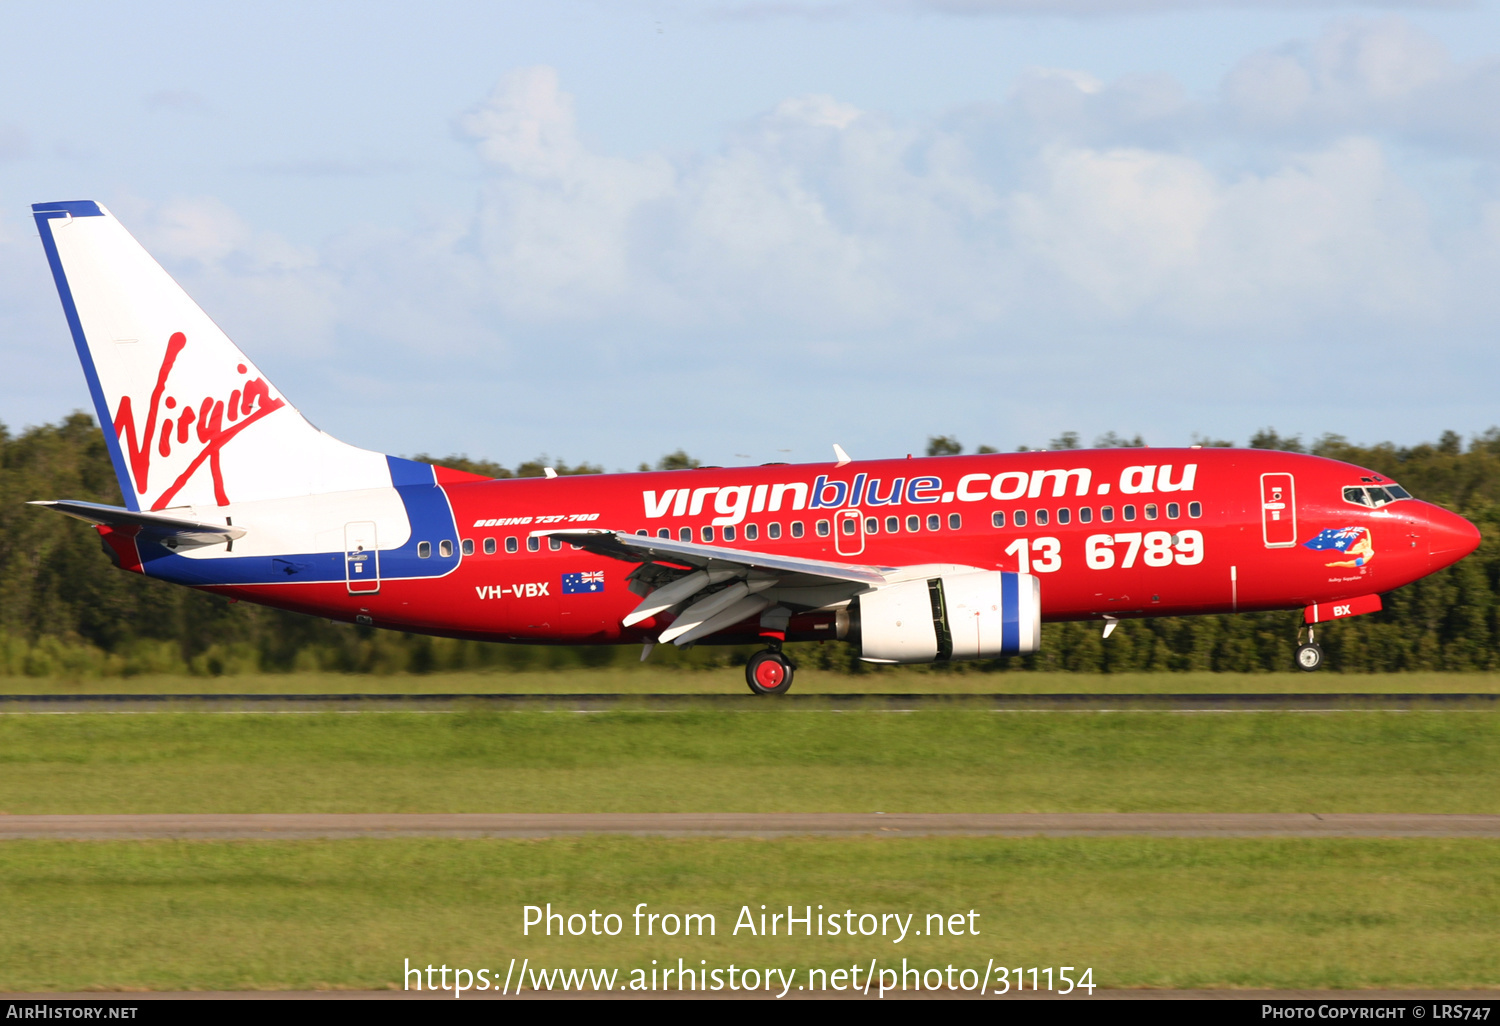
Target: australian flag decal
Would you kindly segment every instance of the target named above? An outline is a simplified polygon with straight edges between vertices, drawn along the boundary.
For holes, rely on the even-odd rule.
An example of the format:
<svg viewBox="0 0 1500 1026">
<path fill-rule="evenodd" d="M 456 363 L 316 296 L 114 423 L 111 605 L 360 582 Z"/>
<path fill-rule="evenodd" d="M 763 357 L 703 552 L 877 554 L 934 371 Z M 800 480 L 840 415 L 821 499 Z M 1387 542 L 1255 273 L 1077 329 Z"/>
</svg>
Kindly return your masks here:
<svg viewBox="0 0 1500 1026">
<path fill-rule="evenodd" d="M 561 575 L 561 591 L 563 595 L 595 593 L 603 592 L 605 585 L 605 576 L 603 571 L 567 573 Z"/>
<path fill-rule="evenodd" d="M 1313 538 L 1304 543 L 1304 547 L 1314 550 L 1322 550 L 1335 549 L 1342 552 L 1347 552 L 1365 533 L 1365 527 L 1346 527 L 1338 529 L 1326 529 Z"/>
</svg>

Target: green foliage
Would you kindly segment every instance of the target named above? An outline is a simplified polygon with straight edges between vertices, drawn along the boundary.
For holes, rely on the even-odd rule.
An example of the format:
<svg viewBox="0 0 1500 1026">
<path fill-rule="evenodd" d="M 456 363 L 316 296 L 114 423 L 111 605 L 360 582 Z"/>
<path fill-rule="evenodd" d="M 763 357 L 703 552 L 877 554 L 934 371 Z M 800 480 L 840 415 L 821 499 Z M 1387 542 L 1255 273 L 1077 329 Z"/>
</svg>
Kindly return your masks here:
<svg viewBox="0 0 1500 1026">
<path fill-rule="evenodd" d="M 112 569 L 89 525 L 24 505 L 30 499 L 71 498 L 119 505 L 119 489 L 102 435 L 89 415 L 79 411 L 59 422 L 13 434 L 0 424 L 0 675 L 71 679 L 183 673 L 210 676 L 255 672 L 328 671 L 383 674 L 471 670 L 529 670 L 636 665 L 639 651 L 632 646 L 601 648 L 507 646 L 396 634 L 340 624 L 223 599 Z M 1486 540 L 1477 553 L 1459 564 L 1385 597 L 1385 611 L 1318 629 L 1332 667 L 1351 672 L 1500 670 L 1500 530 L 1500 427 L 1464 442 L 1450 430 L 1434 444 L 1358 446 L 1337 434 L 1325 434 L 1309 447 L 1266 428 L 1251 440 L 1252 446 L 1310 452 L 1366 467 L 1398 481 L 1414 494 L 1460 512 L 1477 523 Z M 1289 668 L 1299 613 L 1263 613 L 1125 622 L 1106 643 L 1091 623 L 1047 624 L 1040 654 L 979 664 L 932 668 L 933 673 L 1018 670 L 1106 672 L 1269 671 Z M 742 663 L 751 649 L 702 646 L 685 652 L 663 645 L 651 657 L 652 667 L 719 668 Z M 852 673 L 878 672 L 856 660 L 847 645 L 796 646 L 795 657 L 818 669 Z M 436 460 L 424 455 L 420 459 L 498 478 L 540 476 L 546 457 L 512 468 L 459 455 Z M 661 457 L 656 469 L 696 468 L 698 461 L 682 450 Z M 956 438 L 933 435 L 928 452 L 960 452 Z M 557 473 L 598 473 L 597 465 L 556 462 Z M 1076 444 L 1077 433 L 1065 432 L 1050 443 L 1056 448 Z M 1140 445 L 1110 433 L 1096 445 Z"/>
<path fill-rule="evenodd" d="M 1141 435 L 1138 434 L 1128 440 L 1111 431 L 1095 439 L 1094 448 L 1142 447 L 1146 445 Z"/>
<path fill-rule="evenodd" d="M 954 437 L 945 435 L 929 436 L 926 451 L 926 456 L 948 456 L 961 454 L 963 450 L 961 443 Z"/>
<path fill-rule="evenodd" d="M 1306 451 L 1299 436 L 1291 436 L 1283 439 L 1274 429 L 1268 427 L 1257 432 L 1252 436 L 1248 444 L 1250 448 L 1279 450 L 1300 453 Z"/>
<path fill-rule="evenodd" d="M 694 469 L 701 466 L 700 461 L 690 456 L 681 448 L 671 453 L 665 455 L 656 463 L 655 470 L 662 471 L 689 469 Z"/>
</svg>

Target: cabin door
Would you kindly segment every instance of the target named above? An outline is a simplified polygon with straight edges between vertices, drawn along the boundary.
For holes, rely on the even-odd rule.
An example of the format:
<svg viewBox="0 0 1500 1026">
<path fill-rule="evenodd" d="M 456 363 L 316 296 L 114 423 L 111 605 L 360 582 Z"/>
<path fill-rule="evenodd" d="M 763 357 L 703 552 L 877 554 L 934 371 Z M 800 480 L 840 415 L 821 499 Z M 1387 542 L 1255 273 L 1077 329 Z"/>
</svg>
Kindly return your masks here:
<svg viewBox="0 0 1500 1026">
<path fill-rule="evenodd" d="M 1293 475 L 1285 473 L 1267 473 L 1261 475 L 1261 502 L 1264 544 L 1268 548 L 1282 548 L 1295 546 L 1297 536 L 1295 489 Z"/>
<path fill-rule="evenodd" d="M 372 522 L 354 522 L 345 525 L 346 579 L 348 592 L 352 594 L 368 594 L 378 592 L 380 587 L 378 550 L 376 546 L 376 525 Z"/>
</svg>

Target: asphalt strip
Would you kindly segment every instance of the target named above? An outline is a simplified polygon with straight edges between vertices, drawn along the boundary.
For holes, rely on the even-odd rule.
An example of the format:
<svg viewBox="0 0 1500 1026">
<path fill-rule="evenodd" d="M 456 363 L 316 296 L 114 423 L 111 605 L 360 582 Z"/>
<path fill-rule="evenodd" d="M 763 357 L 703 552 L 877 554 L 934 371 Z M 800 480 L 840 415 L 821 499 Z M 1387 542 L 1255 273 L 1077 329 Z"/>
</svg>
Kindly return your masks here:
<svg viewBox="0 0 1500 1026">
<path fill-rule="evenodd" d="M 1500 815 L 1452 814 L 1080 813 L 1036 814 L 800 813 L 346 814 L 194 814 L 0 815 L 0 839 L 112 840 L 325 839 L 376 838 L 545 838 L 588 835 L 679 837 L 845 837 L 996 836 L 1301 837 L 1305 838 L 1384 837 L 1421 838 L 1500 837 Z"/>
<path fill-rule="evenodd" d="M 1197 693 L 911 694 L 889 693 L 793 694 L 769 698 L 743 694 L 660 694 L 370 693 L 300 694 L 272 693 L 122 694 L 0 694 L 0 713 L 183 713 L 445 712 L 525 710 L 599 712 L 618 710 L 659 712 L 689 710 L 750 711 L 772 710 L 909 712 L 922 710 L 1212 712 L 1458 711 L 1500 711 L 1500 693 Z"/>
</svg>

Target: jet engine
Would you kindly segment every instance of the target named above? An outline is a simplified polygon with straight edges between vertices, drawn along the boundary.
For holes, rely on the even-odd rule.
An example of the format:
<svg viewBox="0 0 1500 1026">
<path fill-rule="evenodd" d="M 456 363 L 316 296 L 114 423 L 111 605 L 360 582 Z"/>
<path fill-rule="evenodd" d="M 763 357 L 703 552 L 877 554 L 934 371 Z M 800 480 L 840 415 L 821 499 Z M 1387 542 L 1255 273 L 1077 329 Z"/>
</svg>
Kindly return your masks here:
<svg viewBox="0 0 1500 1026">
<path fill-rule="evenodd" d="M 975 571 L 893 583 L 857 597 L 852 603 L 862 660 L 877 663 L 915 663 L 984 658 L 1033 652 L 1040 647 L 1040 585 L 1036 576 L 1008 572 Z"/>
</svg>

